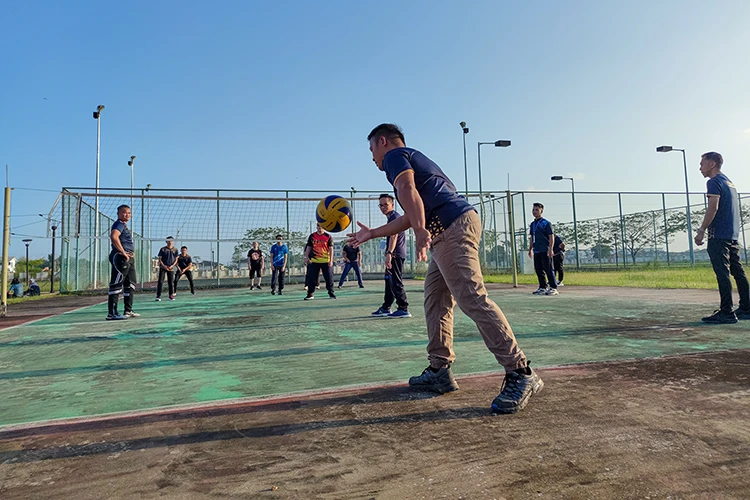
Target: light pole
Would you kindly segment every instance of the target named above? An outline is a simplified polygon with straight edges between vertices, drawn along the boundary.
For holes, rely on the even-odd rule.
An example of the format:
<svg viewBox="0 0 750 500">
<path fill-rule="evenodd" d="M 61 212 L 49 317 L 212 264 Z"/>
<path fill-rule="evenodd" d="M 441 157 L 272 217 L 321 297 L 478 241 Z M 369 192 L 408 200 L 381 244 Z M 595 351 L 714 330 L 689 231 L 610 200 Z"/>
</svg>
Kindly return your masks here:
<svg viewBox="0 0 750 500">
<path fill-rule="evenodd" d="M 30 243 L 34 240 L 30 239 L 25 239 L 21 240 L 25 243 L 26 249 L 26 273 L 25 278 L 28 285 L 29 281 L 29 247 Z"/>
<path fill-rule="evenodd" d="M 130 167 L 131 171 L 131 210 L 133 210 L 134 200 L 134 162 L 136 158 L 136 156 L 131 156 L 129 161 L 128 162 L 128 166 Z"/>
<path fill-rule="evenodd" d="M 556 176 L 552 176 L 551 179 L 553 181 L 559 181 L 564 179 L 572 181 L 571 182 L 572 208 L 573 210 L 574 234 L 575 245 L 576 253 L 576 270 L 580 270 L 579 249 L 578 242 L 577 223 L 575 202 L 575 198 L 574 179 L 571 177 Z"/>
<path fill-rule="evenodd" d="M 354 197 L 357 191 L 356 190 L 354 186 L 350 186 L 351 193 L 350 191 L 351 212 L 351 216 L 350 223 L 353 229 L 356 227 L 356 223 L 354 205 Z"/>
<path fill-rule="evenodd" d="M 55 234 L 57 229 L 57 225 L 51 225 L 52 235 L 52 252 L 50 266 L 50 293 L 54 293 L 54 287 L 55 251 Z"/>
<path fill-rule="evenodd" d="M 492 142 L 478 142 L 478 163 L 479 185 L 480 207 L 480 216 L 482 223 L 482 227 L 484 227 L 484 220 L 483 197 L 482 179 L 481 160 L 481 145 L 493 145 L 496 147 L 508 147 L 512 144 L 510 140 L 499 140 Z M 484 238 L 481 239 L 481 250 L 482 259 L 485 259 L 484 244 Z"/>
<path fill-rule="evenodd" d="M 682 152 L 683 158 L 686 198 L 686 212 L 687 228 L 689 244 L 689 250 L 691 266 L 694 266 L 695 262 L 694 253 L 691 216 L 690 207 L 688 176 L 686 161 L 686 154 L 684 149 L 678 149 L 671 146 L 661 146 L 656 148 L 656 152 L 665 152 L 678 151 Z"/>
<path fill-rule="evenodd" d="M 94 290 L 97 286 L 98 261 L 99 255 L 99 190 L 100 168 L 100 119 L 101 113 L 105 107 L 102 105 L 98 105 L 96 111 L 93 112 L 93 117 L 97 122 L 97 139 L 96 162 L 95 204 L 94 245 L 93 279 L 92 281 Z"/>
<path fill-rule="evenodd" d="M 466 136 L 469 132 L 469 128 L 466 126 L 466 122 L 463 121 L 459 124 L 462 129 L 463 133 L 463 153 L 464 157 L 465 177 L 465 194 L 468 199 L 468 168 L 467 163 L 466 140 Z"/>
</svg>

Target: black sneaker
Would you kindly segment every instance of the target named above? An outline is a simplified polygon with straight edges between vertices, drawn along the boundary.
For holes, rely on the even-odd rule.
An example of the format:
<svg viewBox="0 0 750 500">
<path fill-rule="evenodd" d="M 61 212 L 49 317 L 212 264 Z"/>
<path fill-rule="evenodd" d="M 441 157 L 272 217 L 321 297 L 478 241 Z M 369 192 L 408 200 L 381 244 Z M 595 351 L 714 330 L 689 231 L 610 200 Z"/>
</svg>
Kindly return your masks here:
<svg viewBox="0 0 750 500">
<path fill-rule="evenodd" d="M 434 373 L 430 367 L 429 367 L 424 370 L 420 376 L 410 377 L 409 382 L 410 388 L 426 390 L 442 394 L 458 390 L 459 387 L 452 374 L 450 367 L 443 367 Z"/>
<path fill-rule="evenodd" d="M 314 295 L 310 294 L 309 294 L 302 300 L 312 300 L 314 299 Z"/>
<path fill-rule="evenodd" d="M 276 295 L 276 291 L 272 289 L 271 292 L 272 295 Z"/>
<path fill-rule="evenodd" d="M 515 413 L 524 408 L 532 395 L 541 391 L 544 385 L 540 377 L 527 366 L 527 374 L 522 374 L 515 371 L 506 373 L 501 392 L 492 402 L 491 407 L 493 413 L 499 413 L 506 414 Z"/>
<path fill-rule="evenodd" d="M 711 324 L 730 324 L 737 323 L 738 318 L 734 312 L 727 313 L 720 310 L 716 310 L 711 316 L 703 317 L 702 320 L 703 322 Z"/>
<path fill-rule="evenodd" d="M 279 290 L 278 293 L 278 295 L 283 295 L 282 290 Z"/>
<path fill-rule="evenodd" d="M 337 298 L 335 294 L 333 293 L 329 293 L 329 298 L 331 299 L 335 299 Z"/>
<path fill-rule="evenodd" d="M 737 308 L 734 312 L 738 320 L 750 320 L 750 310 L 748 310 Z"/>
</svg>

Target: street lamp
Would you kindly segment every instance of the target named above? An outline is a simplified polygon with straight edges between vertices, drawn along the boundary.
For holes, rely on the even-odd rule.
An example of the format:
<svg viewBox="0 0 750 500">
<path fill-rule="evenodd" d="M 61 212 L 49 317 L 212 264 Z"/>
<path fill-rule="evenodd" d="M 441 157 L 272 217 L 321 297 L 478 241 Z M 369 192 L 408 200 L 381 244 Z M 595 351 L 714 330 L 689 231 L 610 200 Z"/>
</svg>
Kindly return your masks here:
<svg viewBox="0 0 750 500">
<path fill-rule="evenodd" d="M 29 247 L 30 243 L 34 240 L 30 239 L 25 239 L 21 240 L 25 243 L 26 249 L 26 273 L 25 277 L 27 284 L 30 283 L 29 278 Z"/>
<path fill-rule="evenodd" d="M 96 111 L 93 112 L 93 117 L 97 122 L 97 140 L 96 163 L 95 205 L 94 250 L 93 277 L 93 288 L 96 289 L 97 285 L 98 260 L 99 256 L 99 190 L 100 168 L 100 115 L 104 108 L 104 105 L 98 105 Z"/>
<path fill-rule="evenodd" d="M 129 161 L 128 162 L 128 166 L 130 167 L 131 171 L 131 210 L 133 209 L 134 201 L 134 161 L 136 158 L 136 156 L 131 156 Z"/>
<path fill-rule="evenodd" d="M 682 152 L 683 158 L 686 198 L 686 210 L 687 228 L 689 244 L 689 250 L 691 266 L 695 264 L 694 252 L 692 230 L 691 214 L 690 209 L 689 187 L 688 180 L 688 174 L 686 162 L 686 154 L 684 149 L 673 148 L 672 146 L 661 146 L 656 148 L 656 152 L 664 153 L 674 151 L 678 151 Z"/>
<path fill-rule="evenodd" d="M 508 147 L 512 144 L 510 140 L 499 140 L 492 142 L 478 142 L 478 162 L 479 184 L 480 206 L 482 225 L 484 225 L 483 195 L 482 181 L 481 158 L 481 145 L 493 145 L 496 147 Z M 481 243 L 481 251 L 483 260 L 485 256 L 484 251 L 484 238 L 482 238 Z"/>
<path fill-rule="evenodd" d="M 551 181 L 570 180 L 571 182 L 572 208 L 573 210 L 574 234 L 575 245 L 576 255 L 576 269 L 580 270 L 579 249 L 578 244 L 577 223 L 575 201 L 575 196 L 574 179 L 571 177 L 556 176 L 552 176 Z"/>
<path fill-rule="evenodd" d="M 466 122 L 462 121 L 459 124 L 462 129 L 463 133 L 463 152 L 464 156 L 465 178 L 465 194 L 468 199 L 468 168 L 467 163 L 466 140 L 466 136 L 469 132 L 469 128 L 466 126 Z"/>
</svg>

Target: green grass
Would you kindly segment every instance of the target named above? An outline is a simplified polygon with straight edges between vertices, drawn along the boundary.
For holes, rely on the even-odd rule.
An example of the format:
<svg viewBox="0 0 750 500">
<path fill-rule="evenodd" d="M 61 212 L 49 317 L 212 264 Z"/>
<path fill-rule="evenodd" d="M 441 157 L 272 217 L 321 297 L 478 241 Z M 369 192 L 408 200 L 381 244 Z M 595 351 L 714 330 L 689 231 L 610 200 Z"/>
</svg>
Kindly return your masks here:
<svg viewBox="0 0 750 500">
<path fill-rule="evenodd" d="M 699 267 L 691 268 L 682 267 L 678 268 L 644 268 L 602 272 L 594 271 L 585 271 L 565 270 L 564 281 L 565 285 L 606 286 L 681 289 L 716 289 L 717 285 L 715 276 L 711 267 Z M 486 283 L 512 283 L 512 274 L 492 274 L 488 273 L 484 275 Z M 537 284 L 536 275 L 518 275 L 519 284 Z"/>
</svg>

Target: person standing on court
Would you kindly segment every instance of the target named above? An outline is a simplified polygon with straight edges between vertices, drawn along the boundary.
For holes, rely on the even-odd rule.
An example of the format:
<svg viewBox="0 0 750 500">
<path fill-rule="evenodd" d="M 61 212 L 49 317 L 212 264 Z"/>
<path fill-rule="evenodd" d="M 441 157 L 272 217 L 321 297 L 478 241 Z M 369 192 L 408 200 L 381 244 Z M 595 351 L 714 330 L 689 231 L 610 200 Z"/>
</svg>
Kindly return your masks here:
<svg viewBox="0 0 750 500">
<path fill-rule="evenodd" d="M 133 241 L 131 232 L 127 224 L 131 217 L 131 208 L 127 205 L 120 205 L 117 209 L 117 219 L 113 224 L 110 231 L 111 251 L 109 258 L 111 266 L 111 278 L 109 283 L 108 300 L 108 311 L 107 320 L 122 320 L 131 317 L 137 317 L 141 315 L 132 310 L 136 279 Z M 124 314 L 120 315 L 118 311 L 119 293 L 123 293 L 124 301 Z"/>
<path fill-rule="evenodd" d="M 303 300 L 311 300 L 314 298 L 315 284 L 319 274 L 322 273 L 326 283 L 326 288 L 330 298 L 336 299 L 334 288 L 332 275 L 333 263 L 333 239 L 330 234 L 326 233 L 318 223 L 316 231 L 309 236 L 304 253 L 304 261 L 307 266 L 307 275 L 306 279 L 307 287 L 307 295 Z"/>
<path fill-rule="evenodd" d="M 408 310 L 408 303 L 403 282 L 403 266 L 406 256 L 406 245 L 405 230 L 387 238 L 385 254 L 385 272 L 384 277 L 385 285 L 384 302 L 382 306 L 371 315 L 380 317 L 385 316 L 393 318 L 408 318 L 413 317 Z M 386 216 L 389 223 L 402 216 L 394 209 L 394 197 L 388 194 L 381 194 L 379 198 L 379 207 L 382 213 Z M 398 309 L 393 312 L 389 311 L 395 300 Z"/>
<path fill-rule="evenodd" d="M 458 387 L 450 368 L 455 358 L 453 347 L 453 310 L 456 303 L 475 323 L 486 345 L 506 371 L 502 390 L 490 405 L 494 413 L 515 413 L 524 407 L 532 395 L 542 390 L 543 382 L 530 367 L 502 311 L 488 296 L 483 280 L 478 251 L 482 228 L 478 213 L 457 191 L 454 185 L 437 164 L 416 149 L 406 148 L 403 133 L 395 124 L 380 124 L 367 135 L 373 160 L 394 187 L 394 193 L 405 215 L 373 230 L 359 222 L 360 231 L 349 235 L 349 244 L 359 245 L 371 239 L 394 235 L 412 228 L 415 236 L 415 250 L 419 261 L 427 261 L 427 249 L 431 248 L 431 257 L 424 284 L 424 306 L 427 326 L 429 366 L 418 376 L 409 378 L 409 387 L 441 393 L 456 391 Z"/>
<path fill-rule="evenodd" d="M 558 291 L 553 268 L 554 244 L 555 240 L 552 226 L 550 222 L 542 217 L 544 206 L 540 203 L 533 203 L 532 213 L 535 220 L 530 223 L 530 240 L 531 244 L 528 251 L 529 257 L 533 259 L 535 271 L 538 277 L 539 287 L 533 294 L 538 295 L 558 295 Z"/>
<path fill-rule="evenodd" d="M 188 280 L 190 288 L 191 294 L 195 294 L 192 272 L 192 257 L 187 253 L 188 249 L 186 246 L 182 246 L 180 250 L 180 254 L 177 259 L 177 270 L 174 283 L 174 292 L 176 296 L 177 287 L 180 277 L 184 275 Z"/>
<path fill-rule="evenodd" d="M 254 241 L 251 248 L 247 254 L 250 279 L 250 289 L 256 288 L 262 291 L 261 284 L 262 275 L 264 267 L 264 257 L 262 252 L 259 248 L 259 242 Z M 257 284 L 254 283 L 254 276 L 257 276 Z"/>
<path fill-rule="evenodd" d="M 558 234 L 554 234 L 553 257 L 553 266 L 558 288 L 563 285 L 564 273 L 564 263 L 566 245 L 565 244 Z"/>
<path fill-rule="evenodd" d="M 707 180 L 708 206 L 701 225 L 694 238 L 695 242 L 699 246 L 703 244 L 706 233 L 708 238 L 707 251 L 717 279 L 720 296 L 720 308 L 712 315 L 702 318 L 702 322 L 718 324 L 736 323 L 738 319 L 746 320 L 750 319 L 750 287 L 740 259 L 738 241 L 740 229 L 740 206 L 736 186 L 721 171 L 723 160 L 722 155 L 716 152 L 709 152 L 702 155 L 700 163 L 700 172 Z M 734 311 L 730 275 L 734 277 L 739 295 L 739 307 Z"/>
<path fill-rule="evenodd" d="M 347 244 L 342 247 L 342 257 L 345 263 L 344 267 L 339 280 L 338 288 L 341 289 L 346 278 L 351 269 L 354 269 L 358 282 L 360 288 L 364 288 L 361 272 L 361 262 L 362 254 L 359 248 Z"/>
<path fill-rule="evenodd" d="M 283 241 L 283 236 L 280 234 L 276 234 L 276 243 L 271 246 L 270 252 L 272 260 L 271 295 L 275 295 L 278 281 L 278 294 L 283 295 L 285 272 L 289 253 L 287 245 Z"/>
<path fill-rule="evenodd" d="M 158 254 L 159 268 L 159 272 L 157 284 L 156 301 L 161 301 L 161 295 L 164 277 L 166 274 L 169 294 L 169 300 L 175 300 L 175 284 L 174 269 L 177 265 L 178 251 L 173 244 L 174 240 L 172 236 L 166 237 L 166 246 L 162 247 Z"/>
</svg>

